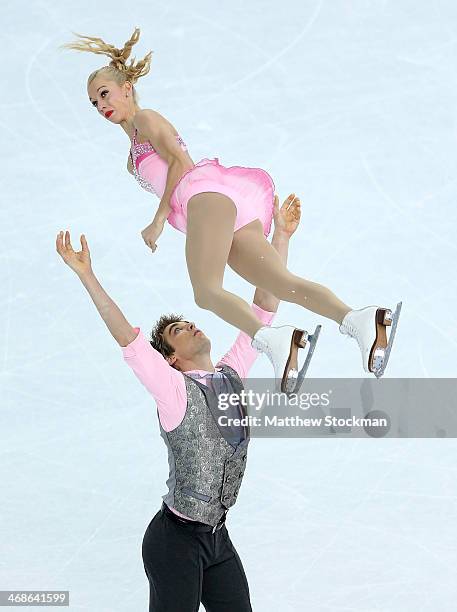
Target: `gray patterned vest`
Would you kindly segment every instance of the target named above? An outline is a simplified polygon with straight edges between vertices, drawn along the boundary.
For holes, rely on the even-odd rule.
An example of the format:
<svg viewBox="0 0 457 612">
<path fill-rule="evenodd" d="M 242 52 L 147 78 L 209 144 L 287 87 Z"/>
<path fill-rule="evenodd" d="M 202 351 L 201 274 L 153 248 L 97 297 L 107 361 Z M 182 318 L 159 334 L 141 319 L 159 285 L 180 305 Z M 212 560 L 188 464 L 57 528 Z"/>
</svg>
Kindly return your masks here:
<svg viewBox="0 0 457 612">
<path fill-rule="evenodd" d="M 161 435 L 168 449 L 169 476 L 167 480 L 168 493 L 162 497 L 165 503 L 190 518 L 214 526 L 228 509 L 235 504 L 237 496 L 245 470 L 249 440 L 249 427 L 229 428 L 219 425 L 218 417 L 222 415 L 233 416 L 240 418 L 246 415 L 245 407 L 241 404 L 223 411 L 218 407 L 218 399 L 216 393 L 204 384 L 184 374 L 187 394 L 187 405 L 185 415 L 181 423 L 170 432 L 165 432 L 159 422 Z M 230 388 L 227 392 L 239 394 L 243 387 L 240 377 L 234 369 L 224 364 L 220 370 L 227 376 Z"/>
</svg>

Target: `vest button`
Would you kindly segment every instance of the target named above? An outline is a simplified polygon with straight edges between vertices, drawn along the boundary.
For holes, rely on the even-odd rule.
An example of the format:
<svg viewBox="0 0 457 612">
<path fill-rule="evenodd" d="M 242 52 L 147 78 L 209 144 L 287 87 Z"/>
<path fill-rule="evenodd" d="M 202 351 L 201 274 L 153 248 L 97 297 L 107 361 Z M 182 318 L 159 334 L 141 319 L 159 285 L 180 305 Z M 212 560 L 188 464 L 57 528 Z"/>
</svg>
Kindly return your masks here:
<svg viewBox="0 0 457 612">
<path fill-rule="evenodd" d="M 242 461 L 245 462 L 247 458 L 247 455 L 245 455 L 242 457 Z"/>
<path fill-rule="evenodd" d="M 238 476 L 240 480 L 243 476 L 243 472 L 239 472 L 239 475 Z"/>
</svg>

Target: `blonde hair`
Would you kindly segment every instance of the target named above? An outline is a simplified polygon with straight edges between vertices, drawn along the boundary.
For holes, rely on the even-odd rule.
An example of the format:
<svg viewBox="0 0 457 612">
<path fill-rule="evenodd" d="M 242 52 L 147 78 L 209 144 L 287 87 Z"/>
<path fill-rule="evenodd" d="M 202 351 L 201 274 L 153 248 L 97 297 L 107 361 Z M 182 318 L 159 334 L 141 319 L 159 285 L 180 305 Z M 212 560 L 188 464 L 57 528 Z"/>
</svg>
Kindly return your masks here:
<svg viewBox="0 0 457 612">
<path fill-rule="evenodd" d="M 129 64 L 126 63 L 131 53 L 133 46 L 138 42 L 140 34 L 140 29 L 136 27 L 130 39 L 119 49 L 105 42 L 101 38 L 79 35 L 81 34 L 73 33 L 82 41 L 77 41 L 63 45 L 64 48 L 95 53 L 105 55 L 111 58 L 109 64 L 96 70 L 89 75 L 87 85 L 101 72 L 106 73 L 118 84 L 122 85 L 127 81 L 132 82 L 133 98 L 134 102 L 137 103 L 137 94 L 133 86 L 139 78 L 149 74 L 152 52 L 151 50 L 142 60 L 131 59 Z"/>
</svg>

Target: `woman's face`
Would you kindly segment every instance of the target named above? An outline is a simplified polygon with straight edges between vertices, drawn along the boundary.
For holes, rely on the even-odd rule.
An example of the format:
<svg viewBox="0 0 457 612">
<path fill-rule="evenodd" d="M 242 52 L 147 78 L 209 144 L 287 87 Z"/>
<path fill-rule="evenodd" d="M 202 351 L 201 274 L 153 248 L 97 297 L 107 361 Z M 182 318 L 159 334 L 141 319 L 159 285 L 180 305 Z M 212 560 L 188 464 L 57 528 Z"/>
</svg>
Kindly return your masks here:
<svg viewBox="0 0 457 612">
<path fill-rule="evenodd" d="M 92 80 L 87 89 L 90 101 L 100 114 L 112 123 L 118 124 L 127 118 L 132 98 L 131 84 L 128 81 L 121 86 L 101 73 Z"/>
</svg>

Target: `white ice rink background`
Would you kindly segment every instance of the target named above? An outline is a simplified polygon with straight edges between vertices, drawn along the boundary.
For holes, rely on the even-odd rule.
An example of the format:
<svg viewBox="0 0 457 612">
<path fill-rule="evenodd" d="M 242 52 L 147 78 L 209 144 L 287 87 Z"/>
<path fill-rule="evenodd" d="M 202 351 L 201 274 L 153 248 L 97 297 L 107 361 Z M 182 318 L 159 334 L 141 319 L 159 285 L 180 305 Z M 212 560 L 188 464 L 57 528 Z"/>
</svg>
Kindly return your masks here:
<svg viewBox="0 0 457 612">
<path fill-rule="evenodd" d="M 17 0 L 2 7 L 2 39 L 0 271 L 1 336 L 0 589 L 70 590 L 71 610 L 98 612 L 135 612 L 147 609 L 148 586 L 141 559 L 141 540 L 147 524 L 158 509 L 167 473 L 166 449 L 159 435 L 154 401 L 132 374 L 84 288 L 54 250 L 57 231 L 70 229 L 74 247 L 85 232 L 96 276 L 130 321 L 147 333 L 162 312 L 177 311 L 194 320 L 213 340 L 213 362 L 227 350 L 238 331 L 195 305 L 184 259 L 184 236 L 167 224 L 154 255 L 144 244 L 139 232 L 150 222 L 159 201 L 141 189 L 125 169 L 129 144 L 125 132 L 103 120 L 89 104 L 85 87 L 87 74 L 105 63 L 102 56 L 58 50 L 58 46 L 73 39 L 72 30 L 122 45 L 138 24 L 143 32 L 133 54 L 140 58 L 153 49 L 151 73 L 137 84 L 141 105 L 161 112 L 174 124 L 195 160 L 218 156 L 222 164 L 262 167 L 272 175 L 281 201 L 292 191 L 302 198 L 302 222 L 290 245 L 289 269 L 327 286 L 352 307 L 403 302 L 402 317 L 386 377 L 456 377 L 457 332 L 456 296 L 457 4 L 450 0 L 336 0 L 200 2 L 70 2 Z M 229 513 L 228 528 L 244 563 L 256 612 L 451 612 L 456 607 L 456 467 L 454 440 L 279 440 L 252 441 L 249 464 L 237 506 Z M 309 377 L 363 377 L 357 344 L 340 336 L 336 323 L 284 302 L 275 321 L 309 327 L 322 322 L 323 330 L 309 370 Z M 225 287 L 251 301 L 254 290 L 227 267 Z M 271 365 L 262 355 L 251 373 L 269 377 Z"/>
</svg>

